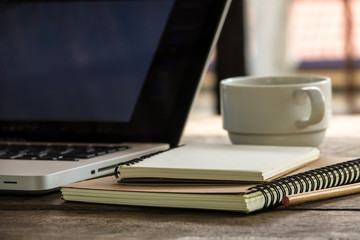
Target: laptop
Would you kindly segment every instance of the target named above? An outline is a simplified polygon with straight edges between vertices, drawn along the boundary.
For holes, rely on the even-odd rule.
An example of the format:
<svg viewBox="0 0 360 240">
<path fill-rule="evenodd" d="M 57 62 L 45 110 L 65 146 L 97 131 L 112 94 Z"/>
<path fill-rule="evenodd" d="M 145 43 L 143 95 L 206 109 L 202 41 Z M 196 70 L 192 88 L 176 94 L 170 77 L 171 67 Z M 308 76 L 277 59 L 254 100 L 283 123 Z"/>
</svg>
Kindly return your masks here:
<svg viewBox="0 0 360 240">
<path fill-rule="evenodd" d="M 0 191 L 14 193 L 42 193 L 54 190 L 65 184 L 112 174 L 116 165 L 123 162 L 159 152 L 178 145 L 191 105 L 213 50 L 230 3 L 228 0 L 169 0 L 89 1 L 0 1 Z"/>
</svg>

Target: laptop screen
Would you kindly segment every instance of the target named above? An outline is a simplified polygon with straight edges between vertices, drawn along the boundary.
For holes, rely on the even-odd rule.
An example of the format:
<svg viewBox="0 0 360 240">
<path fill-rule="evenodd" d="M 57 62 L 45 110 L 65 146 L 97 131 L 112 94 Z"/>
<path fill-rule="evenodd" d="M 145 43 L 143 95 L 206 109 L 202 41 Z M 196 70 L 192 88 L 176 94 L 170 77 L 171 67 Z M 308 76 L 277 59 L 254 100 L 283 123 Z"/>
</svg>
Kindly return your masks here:
<svg viewBox="0 0 360 240">
<path fill-rule="evenodd" d="M 134 111 L 136 103 L 145 80 L 172 7 L 173 1 L 156 0 L 144 1 L 95 1 L 85 4 L 81 1 L 69 2 L 32 2 L 28 3 L 3 5 L 0 14 L 0 42 L 5 44 L 0 45 L 0 120 L 86 121 L 129 122 Z"/>
<path fill-rule="evenodd" d="M 178 143 L 200 80 L 208 61 L 229 5 L 230 0 L 58 0 L 54 1 L 36 0 L 0 0 L 0 140 L 88 142 L 121 142 L 125 141 L 148 142 L 167 142 L 174 146 Z"/>
</svg>

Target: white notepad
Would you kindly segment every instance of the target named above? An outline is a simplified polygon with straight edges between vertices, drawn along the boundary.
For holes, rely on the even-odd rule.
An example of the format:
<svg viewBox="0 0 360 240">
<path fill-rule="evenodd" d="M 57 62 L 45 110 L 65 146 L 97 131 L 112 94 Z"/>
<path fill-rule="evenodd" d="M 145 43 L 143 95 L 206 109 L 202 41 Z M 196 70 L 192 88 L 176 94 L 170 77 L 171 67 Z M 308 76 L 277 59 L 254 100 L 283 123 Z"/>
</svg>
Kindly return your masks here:
<svg viewBox="0 0 360 240">
<path fill-rule="evenodd" d="M 118 169 L 118 180 L 123 182 L 130 181 L 149 180 L 153 181 L 160 180 L 188 180 L 245 181 L 265 181 L 284 174 L 314 160 L 318 159 L 320 155 L 319 149 L 312 147 L 262 146 L 246 145 L 234 145 L 205 144 L 201 145 L 188 145 L 169 150 L 150 157 L 129 162 L 128 165 L 121 165 Z"/>
</svg>

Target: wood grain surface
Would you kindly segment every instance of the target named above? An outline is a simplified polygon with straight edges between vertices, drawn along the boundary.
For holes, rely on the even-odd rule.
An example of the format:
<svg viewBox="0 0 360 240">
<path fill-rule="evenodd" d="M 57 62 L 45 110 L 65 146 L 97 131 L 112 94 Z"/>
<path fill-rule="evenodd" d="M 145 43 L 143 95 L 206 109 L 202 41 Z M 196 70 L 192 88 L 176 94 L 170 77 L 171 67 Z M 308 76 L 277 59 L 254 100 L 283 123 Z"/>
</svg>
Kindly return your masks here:
<svg viewBox="0 0 360 240">
<path fill-rule="evenodd" d="M 0 240 L 5 239 L 182 239 L 304 239 L 360 239 L 360 194 L 288 207 L 281 207 L 268 211 L 248 215 L 230 212 L 164 208 L 138 207 L 67 202 L 62 201 L 60 191 L 48 194 L 36 196 L 0 195 Z M 326 156 L 353 158 L 360 156 L 360 115 L 352 116 L 335 116 L 329 129 L 326 138 L 320 148 L 322 154 Z M 217 117 L 203 119 L 192 119 L 186 127 L 182 143 L 229 143 L 226 133 L 221 127 L 221 119 Z"/>
</svg>

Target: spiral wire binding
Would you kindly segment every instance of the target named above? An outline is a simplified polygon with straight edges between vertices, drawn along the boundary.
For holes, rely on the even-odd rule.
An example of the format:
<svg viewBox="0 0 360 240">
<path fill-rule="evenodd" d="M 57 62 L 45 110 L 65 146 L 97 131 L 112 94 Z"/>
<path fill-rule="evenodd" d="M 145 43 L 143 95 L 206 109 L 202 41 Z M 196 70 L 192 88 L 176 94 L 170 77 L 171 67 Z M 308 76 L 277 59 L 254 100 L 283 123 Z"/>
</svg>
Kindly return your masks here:
<svg viewBox="0 0 360 240">
<path fill-rule="evenodd" d="M 248 189 L 249 190 L 260 191 L 264 197 L 264 204 L 263 209 L 279 206 L 283 196 L 312 191 L 358 182 L 360 181 L 360 158 L 315 169 L 278 179 L 270 182 L 257 185 Z"/>
<path fill-rule="evenodd" d="M 119 168 L 125 165 L 128 166 L 133 165 L 144 160 L 150 158 L 154 156 L 165 152 L 173 149 L 175 148 L 173 148 L 157 152 L 142 156 L 143 157 L 136 158 L 119 164 L 115 167 L 114 172 L 115 177 L 118 179 L 120 178 L 119 173 Z M 179 145 L 181 146 L 177 146 L 180 147 L 183 145 Z"/>
</svg>

